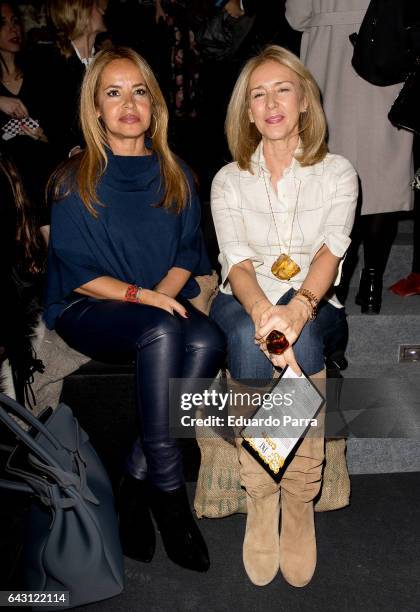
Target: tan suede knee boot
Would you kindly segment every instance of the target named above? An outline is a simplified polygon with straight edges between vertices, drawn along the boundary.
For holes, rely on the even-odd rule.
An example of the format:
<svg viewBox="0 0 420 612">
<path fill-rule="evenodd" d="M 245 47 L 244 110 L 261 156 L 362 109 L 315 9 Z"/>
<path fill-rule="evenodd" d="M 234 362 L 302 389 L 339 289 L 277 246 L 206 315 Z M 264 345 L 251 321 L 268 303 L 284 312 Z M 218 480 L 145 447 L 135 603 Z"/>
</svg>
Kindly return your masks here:
<svg viewBox="0 0 420 612">
<path fill-rule="evenodd" d="M 324 459 L 324 408 L 318 415 L 318 427 L 309 430 L 285 472 L 281 481 L 281 503 L 282 509 L 279 553 L 280 569 L 285 580 L 294 587 L 302 587 L 309 583 L 315 571 L 317 557 L 313 502 L 320 489 L 323 463 Z M 325 379 L 325 370 L 310 377 L 319 380 L 320 385 L 315 383 L 324 395 Z"/>
<path fill-rule="evenodd" d="M 247 498 L 247 516 L 246 529 L 243 546 L 243 559 L 245 570 L 252 583 L 258 586 L 264 586 L 271 582 L 279 571 L 279 513 L 280 509 L 279 502 L 279 486 L 263 469 L 241 445 L 241 439 L 237 439 L 237 444 L 239 453 L 241 484 L 246 488 Z"/>
</svg>

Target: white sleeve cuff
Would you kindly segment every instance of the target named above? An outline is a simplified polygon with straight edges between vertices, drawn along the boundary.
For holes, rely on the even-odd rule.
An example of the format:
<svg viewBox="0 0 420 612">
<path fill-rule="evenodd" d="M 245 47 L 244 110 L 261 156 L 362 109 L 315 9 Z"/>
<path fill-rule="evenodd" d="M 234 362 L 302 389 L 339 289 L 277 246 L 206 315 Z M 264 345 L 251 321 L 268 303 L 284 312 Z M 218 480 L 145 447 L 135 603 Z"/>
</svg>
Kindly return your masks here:
<svg viewBox="0 0 420 612">
<path fill-rule="evenodd" d="M 226 283 L 232 267 L 242 261 L 249 260 L 253 262 L 255 268 L 263 264 L 263 259 L 251 248 L 246 245 L 242 244 L 229 250 L 229 252 L 222 252 L 219 256 L 219 261 L 221 265 L 221 270 L 222 284 Z"/>
</svg>

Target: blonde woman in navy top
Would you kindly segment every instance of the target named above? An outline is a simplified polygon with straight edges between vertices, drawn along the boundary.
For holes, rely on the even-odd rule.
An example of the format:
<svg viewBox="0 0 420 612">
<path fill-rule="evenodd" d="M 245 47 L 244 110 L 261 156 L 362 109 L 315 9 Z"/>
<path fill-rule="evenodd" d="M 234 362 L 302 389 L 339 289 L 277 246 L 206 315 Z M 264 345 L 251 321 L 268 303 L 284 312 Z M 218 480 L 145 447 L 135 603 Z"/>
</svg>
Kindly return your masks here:
<svg viewBox="0 0 420 612">
<path fill-rule="evenodd" d="M 52 213 L 45 320 L 70 346 L 94 359 L 111 362 L 134 361 L 136 365 L 136 398 L 140 427 L 140 435 L 129 456 L 120 494 L 120 519 L 123 548 L 127 555 L 142 561 L 151 561 L 155 546 L 155 535 L 149 508 L 157 522 L 167 554 L 175 563 L 196 571 L 206 571 L 209 566 L 207 548 L 190 511 L 185 489 L 180 450 L 169 434 L 169 379 L 214 378 L 224 357 L 224 340 L 216 325 L 184 300 L 200 292 L 191 275 L 205 272 L 201 237 L 199 232 L 200 206 L 190 174 L 181 166 L 167 146 L 168 112 L 157 82 L 148 64 L 132 50 L 121 48 L 100 52 L 88 68 L 81 92 L 81 123 L 87 148 L 56 175 L 52 190 L 55 198 Z"/>
</svg>

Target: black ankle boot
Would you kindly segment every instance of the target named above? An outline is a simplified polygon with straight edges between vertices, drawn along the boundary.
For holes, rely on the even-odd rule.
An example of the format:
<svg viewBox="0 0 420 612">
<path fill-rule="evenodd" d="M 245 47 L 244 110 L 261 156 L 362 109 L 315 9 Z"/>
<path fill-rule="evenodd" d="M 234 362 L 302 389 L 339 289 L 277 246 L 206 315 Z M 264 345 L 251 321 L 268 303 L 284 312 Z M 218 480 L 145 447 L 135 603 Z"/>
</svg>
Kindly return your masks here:
<svg viewBox="0 0 420 612">
<path fill-rule="evenodd" d="M 146 481 L 136 479 L 129 474 L 125 474 L 121 482 L 119 493 L 119 501 L 118 505 L 120 537 L 123 551 L 125 556 L 143 562 L 150 562 L 154 556 L 156 542 L 155 531 L 149 508 L 148 493 L 148 486 Z"/>
<path fill-rule="evenodd" d="M 360 281 L 359 289 L 355 299 L 356 304 L 361 305 L 361 312 L 364 314 L 379 314 L 381 308 L 382 298 L 382 274 L 378 273 L 375 268 L 368 268 L 362 270 Z"/>
<path fill-rule="evenodd" d="M 166 492 L 151 486 L 151 509 L 162 537 L 164 547 L 169 558 L 175 563 L 185 568 L 203 573 L 209 569 L 210 563 L 206 544 L 192 515 L 185 486 L 172 491 Z"/>
</svg>

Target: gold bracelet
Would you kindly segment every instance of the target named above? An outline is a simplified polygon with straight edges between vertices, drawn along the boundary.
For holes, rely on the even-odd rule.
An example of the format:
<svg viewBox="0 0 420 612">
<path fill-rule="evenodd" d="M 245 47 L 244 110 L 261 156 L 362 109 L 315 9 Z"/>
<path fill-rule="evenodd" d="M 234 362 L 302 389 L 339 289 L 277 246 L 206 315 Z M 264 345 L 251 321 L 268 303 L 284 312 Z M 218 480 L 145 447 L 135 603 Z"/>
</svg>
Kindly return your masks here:
<svg viewBox="0 0 420 612">
<path fill-rule="evenodd" d="M 317 310 L 319 299 L 309 290 L 305 288 L 300 288 L 296 291 L 295 296 L 300 295 L 306 299 L 308 303 L 311 308 L 311 313 L 310 320 L 314 320 L 317 315 Z"/>
<path fill-rule="evenodd" d="M 303 304 L 304 304 L 308 312 L 308 316 L 311 321 L 311 319 L 313 313 L 313 309 L 308 300 L 304 298 L 299 296 L 300 295 L 295 295 L 293 299 L 295 299 L 299 301 Z"/>
</svg>

